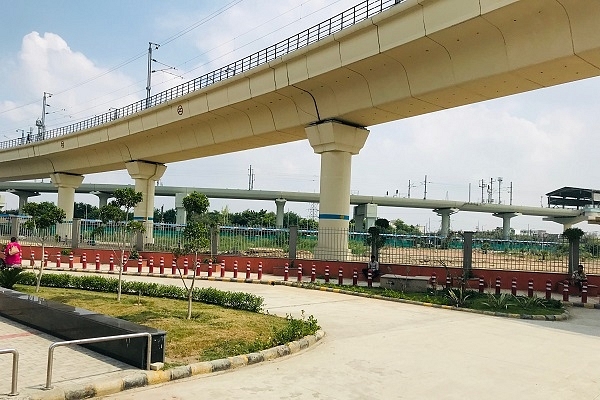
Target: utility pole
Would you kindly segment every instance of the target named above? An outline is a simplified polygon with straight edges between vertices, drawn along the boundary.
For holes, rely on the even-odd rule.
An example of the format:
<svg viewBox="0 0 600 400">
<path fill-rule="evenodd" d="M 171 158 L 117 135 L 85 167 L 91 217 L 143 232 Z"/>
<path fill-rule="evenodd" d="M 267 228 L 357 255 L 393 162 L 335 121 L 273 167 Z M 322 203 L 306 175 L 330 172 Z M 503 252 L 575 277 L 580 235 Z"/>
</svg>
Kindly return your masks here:
<svg viewBox="0 0 600 400">
<path fill-rule="evenodd" d="M 501 204 L 501 187 L 503 179 L 502 177 L 498 177 L 497 179 L 498 183 L 498 204 Z"/>
<path fill-rule="evenodd" d="M 25 133 L 24 129 L 16 129 L 16 133 L 21 132 L 21 143 L 20 143 L 21 145 L 25 144 Z"/>
<path fill-rule="evenodd" d="M 493 187 L 494 179 L 492 178 L 490 178 L 490 183 L 488 187 L 488 203 L 493 203 Z"/>
<path fill-rule="evenodd" d="M 511 181 L 510 186 L 509 193 L 510 203 L 508 204 L 512 205 L 512 201 L 513 189 L 513 184 Z"/>
<path fill-rule="evenodd" d="M 416 185 L 411 184 L 411 180 L 409 180 L 408 183 L 408 198 L 411 198 L 411 188 L 416 187 Z"/>
<path fill-rule="evenodd" d="M 248 190 L 253 190 L 253 186 L 255 178 L 255 175 L 252 168 L 252 165 L 250 165 L 249 170 L 249 177 L 248 186 Z"/>
<path fill-rule="evenodd" d="M 426 199 L 427 191 L 427 175 L 425 175 L 424 186 L 424 194 L 423 198 L 424 200 Z"/>
<path fill-rule="evenodd" d="M 45 132 L 46 130 L 45 123 L 46 107 L 48 107 L 51 105 L 47 104 L 47 98 L 51 98 L 52 94 L 47 92 L 44 92 L 43 99 L 43 104 L 42 115 L 40 119 L 36 120 L 36 125 L 38 128 L 38 140 L 43 140 L 45 137 Z"/>
<path fill-rule="evenodd" d="M 484 199 L 484 191 L 487 187 L 487 185 L 484 180 L 485 179 L 481 179 L 481 183 L 480 181 L 479 186 L 481 189 L 481 203 L 483 204 L 485 202 Z"/>
<path fill-rule="evenodd" d="M 153 61 L 152 56 L 153 47 L 156 51 L 160 46 L 161 45 L 151 42 L 149 42 L 148 53 L 148 60 L 147 79 L 147 83 L 146 90 L 147 94 L 146 99 L 146 108 L 150 107 L 151 85 L 152 62 Z"/>
</svg>

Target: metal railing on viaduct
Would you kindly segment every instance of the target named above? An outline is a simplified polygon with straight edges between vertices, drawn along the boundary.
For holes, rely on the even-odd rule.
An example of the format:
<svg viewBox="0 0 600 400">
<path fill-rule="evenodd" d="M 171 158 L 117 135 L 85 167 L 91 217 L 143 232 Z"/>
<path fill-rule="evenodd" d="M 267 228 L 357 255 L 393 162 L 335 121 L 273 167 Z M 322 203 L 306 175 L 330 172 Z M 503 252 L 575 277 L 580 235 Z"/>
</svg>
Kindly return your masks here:
<svg viewBox="0 0 600 400">
<path fill-rule="evenodd" d="M 136 113 L 188 94 L 247 71 L 258 66 L 265 64 L 278 58 L 323 39 L 333 34 L 367 19 L 382 12 L 403 1 L 395 0 L 367 0 L 331 18 L 266 48 L 194 79 L 134 103 L 93 117 L 73 124 L 45 131 L 28 138 L 16 138 L 0 142 L 0 149 L 5 149 L 69 134 L 98 126 Z"/>
</svg>

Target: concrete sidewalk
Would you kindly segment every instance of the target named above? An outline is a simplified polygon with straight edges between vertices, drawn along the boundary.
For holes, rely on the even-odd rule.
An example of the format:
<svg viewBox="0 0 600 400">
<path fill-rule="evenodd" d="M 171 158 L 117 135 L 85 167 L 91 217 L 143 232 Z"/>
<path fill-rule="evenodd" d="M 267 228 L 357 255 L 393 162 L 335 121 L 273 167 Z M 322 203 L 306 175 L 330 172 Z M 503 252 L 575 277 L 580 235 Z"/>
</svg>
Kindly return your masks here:
<svg viewBox="0 0 600 400">
<path fill-rule="evenodd" d="M 355 296 L 344 296 L 308 290 L 300 290 L 279 286 L 242 284 L 231 282 L 221 282 L 203 279 L 196 281 L 199 287 L 213 286 L 223 290 L 230 290 L 250 292 L 265 297 L 265 307 L 270 313 L 283 316 L 290 313 L 298 317 L 303 309 L 309 314 L 314 314 L 329 335 L 331 329 L 339 328 L 336 313 L 343 315 L 356 312 L 346 306 L 355 303 Z M 16 348 L 20 354 L 18 381 L 19 392 L 24 396 L 31 394 L 39 395 L 44 393 L 41 389 L 45 384 L 48 347 L 52 343 L 60 340 L 0 317 L 0 348 Z M 56 350 L 52 383 L 56 386 L 82 385 L 128 375 L 138 370 L 127 365 L 78 347 L 64 347 Z M 547 322 L 548 326 L 555 330 L 565 330 L 588 335 L 595 331 L 597 335 L 600 324 L 600 315 L 597 310 L 571 309 L 574 318 L 568 322 Z M 0 369 L 5 377 L 0 380 L 0 394 L 8 394 L 10 390 L 10 374 L 12 363 L 10 355 L 1 355 L 0 360 Z M 129 272 L 124 279 L 157 282 L 181 285 L 179 277 L 159 277 Z M 425 309 L 416 306 L 391 303 L 391 306 L 377 306 L 387 310 L 391 307 L 397 307 L 412 315 L 429 314 Z M 387 315 L 381 313 L 379 323 L 373 326 L 374 331 L 380 329 L 379 325 L 387 326 Z M 334 310 L 324 316 L 316 312 L 321 309 L 322 304 Z M 387 303 L 369 299 L 361 299 L 367 302 L 370 311 L 375 303 Z M 62 270 L 48 269 L 52 273 L 77 272 L 67 268 Z M 264 275 L 263 280 L 282 280 L 282 277 Z M 95 274 L 96 272 L 79 270 L 78 273 Z M 589 301 L 598 304 L 598 298 L 590 298 Z M 560 294 L 553 294 L 555 298 L 560 299 Z M 237 275 L 245 278 L 245 273 Z M 580 298 L 571 298 L 574 302 Z M 443 320 L 445 314 L 440 314 Z M 438 310 L 442 313 L 449 311 Z"/>
</svg>

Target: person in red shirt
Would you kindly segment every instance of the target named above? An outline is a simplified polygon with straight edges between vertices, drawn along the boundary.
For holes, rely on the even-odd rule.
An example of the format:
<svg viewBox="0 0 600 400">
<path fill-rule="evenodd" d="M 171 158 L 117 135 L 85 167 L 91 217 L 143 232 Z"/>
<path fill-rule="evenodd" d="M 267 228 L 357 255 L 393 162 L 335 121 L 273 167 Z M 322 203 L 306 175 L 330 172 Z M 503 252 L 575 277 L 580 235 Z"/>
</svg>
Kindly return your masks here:
<svg viewBox="0 0 600 400">
<path fill-rule="evenodd" d="M 5 247 L 4 251 L 5 259 L 5 263 L 7 267 L 21 267 L 21 256 L 22 252 L 20 244 L 17 241 L 17 237 L 11 237 L 10 241 Z"/>
</svg>

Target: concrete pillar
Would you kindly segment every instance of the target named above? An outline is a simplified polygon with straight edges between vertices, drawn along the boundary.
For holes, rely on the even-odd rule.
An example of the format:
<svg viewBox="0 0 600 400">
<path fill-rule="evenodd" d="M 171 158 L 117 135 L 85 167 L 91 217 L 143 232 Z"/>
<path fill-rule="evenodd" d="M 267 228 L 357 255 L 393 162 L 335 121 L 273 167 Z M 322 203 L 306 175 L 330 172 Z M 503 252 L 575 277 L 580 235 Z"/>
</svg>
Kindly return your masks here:
<svg viewBox="0 0 600 400">
<path fill-rule="evenodd" d="M 354 207 L 354 213 L 355 227 L 356 231 L 361 232 L 367 232 L 370 227 L 374 226 L 377 219 L 377 204 L 370 203 L 366 204 L 361 204 Z"/>
<path fill-rule="evenodd" d="M 65 173 L 54 173 L 50 175 L 52 183 L 58 188 L 58 195 L 57 206 L 65 212 L 65 222 L 57 225 L 56 233 L 60 238 L 61 241 L 67 242 L 67 238 L 70 237 L 72 228 L 70 223 L 73 219 L 74 207 L 74 201 L 75 189 L 79 187 L 83 181 L 84 177 L 80 175 L 69 174 Z"/>
<path fill-rule="evenodd" d="M 433 211 L 439 216 L 441 216 L 442 220 L 441 227 L 440 236 L 445 237 L 447 236 L 450 230 L 450 215 L 451 215 L 459 211 L 458 209 L 454 208 L 446 208 L 442 209 L 434 209 Z"/>
<path fill-rule="evenodd" d="M 156 181 L 160 179 L 166 170 L 166 165 L 142 161 L 133 161 L 125 164 L 130 177 L 135 180 L 135 191 L 143 194 L 143 200 L 134 208 L 134 219 L 143 223 L 145 227 L 144 240 L 144 244 L 149 243 L 153 243 L 153 227 L 154 205 L 154 198 Z"/>
<path fill-rule="evenodd" d="M 106 193 L 97 191 L 94 191 L 89 193 L 96 195 L 99 199 L 99 205 L 98 207 L 100 208 L 107 205 L 108 203 L 108 199 L 113 197 L 114 196 L 110 193 Z"/>
<path fill-rule="evenodd" d="M 186 223 L 186 211 L 183 205 L 183 200 L 187 195 L 187 193 L 176 193 L 175 198 L 176 220 L 176 224 L 183 225 Z"/>
<path fill-rule="evenodd" d="M 517 213 L 507 212 L 505 213 L 494 213 L 493 216 L 498 217 L 503 219 L 503 239 L 506 240 L 510 239 L 510 220 L 515 217 L 521 215 L 521 213 Z"/>
<path fill-rule="evenodd" d="M 320 190 L 318 241 L 314 254 L 315 259 L 345 261 L 349 255 L 348 242 L 348 235 L 350 199 L 351 165 L 351 156 L 359 153 L 367 139 L 369 131 L 363 128 L 346 125 L 336 121 L 329 121 L 310 126 L 305 129 L 310 144 L 316 153 L 321 155 Z"/>
<path fill-rule="evenodd" d="M 8 218 L 10 218 L 10 227 L 11 225 L 10 232 L 10 236 L 13 237 L 13 236 L 18 238 L 19 237 L 20 227 L 20 222 L 19 217 L 15 215 L 12 215 Z"/>
<path fill-rule="evenodd" d="M 38 192 L 33 192 L 17 190 L 9 190 L 8 192 L 12 193 L 18 196 L 19 198 L 19 213 L 22 213 L 23 206 L 27 203 L 29 197 L 39 196 L 41 194 Z"/>
<path fill-rule="evenodd" d="M 275 200 L 276 206 L 276 227 L 281 229 L 284 225 L 284 208 L 286 203 L 286 199 L 279 198 Z"/>
</svg>

